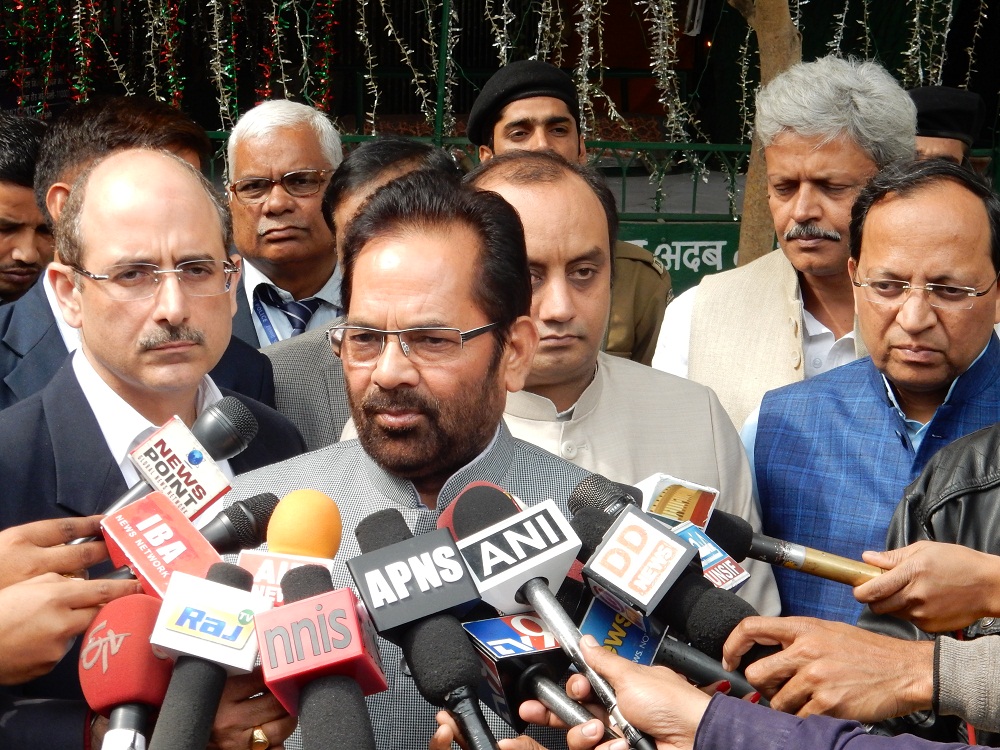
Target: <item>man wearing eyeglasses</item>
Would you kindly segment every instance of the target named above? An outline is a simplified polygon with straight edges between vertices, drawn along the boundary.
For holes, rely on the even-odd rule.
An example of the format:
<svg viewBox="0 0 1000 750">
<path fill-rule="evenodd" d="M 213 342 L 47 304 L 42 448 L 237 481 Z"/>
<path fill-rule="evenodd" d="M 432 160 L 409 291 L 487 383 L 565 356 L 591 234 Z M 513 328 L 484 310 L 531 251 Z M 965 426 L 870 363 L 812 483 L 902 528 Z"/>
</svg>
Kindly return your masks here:
<svg viewBox="0 0 1000 750">
<path fill-rule="evenodd" d="M 769 392 L 744 429 L 744 441 L 754 469 L 766 534 L 860 560 L 863 550 L 883 550 L 889 521 L 903 491 L 939 449 L 962 436 L 1000 421 L 1000 344 L 992 328 L 1000 317 L 1000 296 L 996 284 L 1000 263 L 1000 202 L 978 176 L 941 159 L 890 166 L 874 177 L 860 194 L 852 209 L 849 272 L 854 285 L 859 331 L 871 356 L 799 383 Z M 777 568 L 776 572 L 784 612 L 854 622 L 862 610 L 849 587 Z"/>
<path fill-rule="evenodd" d="M 244 272 L 234 324 L 234 334 L 259 348 L 310 330 L 328 327 L 342 313 L 340 295 L 341 274 L 338 268 L 334 236 L 321 214 L 324 189 L 343 158 L 339 136 L 328 116 L 309 106 L 285 100 L 273 100 L 258 105 L 239 119 L 228 141 L 229 194 L 235 249 L 244 257 Z"/>
<path fill-rule="evenodd" d="M 348 227 L 344 243 L 343 298 L 347 321 L 330 331 L 331 346 L 342 362 L 348 401 L 359 439 L 338 442 L 271 468 L 241 476 L 230 495 L 234 500 L 268 490 L 280 494 L 305 485 L 328 493 L 339 502 L 343 525 L 342 545 L 333 565 L 335 586 L 352 585 L 344 561 L 360 553 L 353 530 L 362 519 L 383 508 L 398 509 L 416 535 L 435 529 L 438 518 L 469 483 L 488 480 L 531 505 L 552 497 L 566 513 L 566 499 L 588 472 L 535 446 L 513 438 L 502 421 L 506 394 L 524 387 L 539 336 L 530 315 L 531 284 L 522 228 L 515 210 L 498 195 L 458 184 L 451 176 L 422 169 L 391 181 L 368 200 Z M 388 671 L 389 689 L 368 701 L 378 746 L 387 750 L 424 747 L 436 728 L 435 708 L 420 697 L 411 678 L 401 673 L 399 648 L 382 641 L 382 662 Z"/>
<path fill-rule="evenodd" d="M 208 375 L 229 344 L 239 265 L 228 257 L 228 213 L 206 180 L 186 162 L 166 152 L 139 149 L 117 152 L 92 165 L 78 180 L 63 209 L 56 239 L 59 262 L 50 264 L 47 273 L 67 323 L 80 331 L 80 346 L 44 389 L 0 413 L 0 474 L 4 482 L 0 529 L 46 518 L 98 515 L 139 479 L 127 455 L 136 440 L 177 414 L 190 427 L 200 411 L 225 396 Z M 0 747 L 97 747 L 105 722 L 86 723 L 73 650 L 51 674 L 18 688 L 0 691 L 0 710 L 5 718 L 0 731 Z M 254 726 L 262 726 L 275 744 L 295 726 L 272 697 L 246 700 L 262 691 L 262 683 L 255 675 L 231 680 L 218 725 L 232 725 L 234 737 L 215 737 L 219 743 L 247 746 Z M 296 429 L 278 413 L 248 398 L 243 400 L 258 422 L 258 433 L 244 452 L 217 465 L 228 477 L 299 454 L 305 448 Z"/>
</svg>

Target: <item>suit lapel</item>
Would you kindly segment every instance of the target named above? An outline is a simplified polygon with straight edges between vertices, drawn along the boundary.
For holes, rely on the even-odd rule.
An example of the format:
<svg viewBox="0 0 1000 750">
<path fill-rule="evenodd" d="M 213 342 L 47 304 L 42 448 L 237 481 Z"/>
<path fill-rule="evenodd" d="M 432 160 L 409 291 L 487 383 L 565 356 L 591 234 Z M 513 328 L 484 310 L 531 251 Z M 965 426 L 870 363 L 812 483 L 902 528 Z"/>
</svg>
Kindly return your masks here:
<svg viewBox="0 0 1000 750">
<path fill-rule="evenodd" d="M 68 353 L 59 331 L 41 283 L 38 282 L 14 304 L 8 329 L 4 337 L 4 343 L 21 358 L 18 364 L 5 376 L 4 381 L 18 399 L 22 399 L 41 389 L 67 358 Z"/>
<path fill-rule="evenodd" d="M 42 394 L 43 407 L 55 463 L 57 504 L 76 514 L 89 515 L 100 513 L 128 489 L 120 470 L 110 454 L 102 432 L 68 361 L 56 374 Z"/>
</svg>

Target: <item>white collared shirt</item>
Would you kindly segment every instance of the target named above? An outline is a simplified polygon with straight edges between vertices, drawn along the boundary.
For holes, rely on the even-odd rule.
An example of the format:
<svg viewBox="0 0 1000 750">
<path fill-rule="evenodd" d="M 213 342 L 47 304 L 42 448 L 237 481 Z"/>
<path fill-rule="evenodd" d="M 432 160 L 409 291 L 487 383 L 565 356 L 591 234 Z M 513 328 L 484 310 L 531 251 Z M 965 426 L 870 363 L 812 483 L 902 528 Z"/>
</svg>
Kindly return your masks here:
<svg viewBox="0 0 1000 750">
<path fill-rule="evenodd" d="M 84 395 L 94 414 L 112 456 L 121 471 L 127 487 L 131 487 L 141 480 L 128 454 L 134 446 L 158 427 L 141 415 L 112 389 L 100 376 L 82 351 L 76 351 L 72 358 L 73 369 Z M 221 400 L 223 396 L 210 377 L 206 375 L 199 386 L 197 394 L 196 411 L 199 415 L 204 409 Z M 214 462 L 231 482 L 234 475 L 227 460 Z M 216 513 L 207 510 L 196 522 L 205 522 Z M 112 502 L 115 498 L 108 498 L 108 504 Z"/>
<path fill-rule="evenodd" d="M 343 313 L 341 306 L 341 269 L 339 263 L 331 276 L 320 290 L 314 296 L 323 302 L 307 323 L 306 331 L 330 327 Z M 244 257 L 242 265 L 244 280 L 244 288 L 260 347 L 266 347 L 271 343 L 255 307 L 254 292 L 258 285 L 263 284 L 274 286 L 282 298 L 290 301 L 294 298 L 290 293 L 277 287 L 259 270 Z M 292 329 L 286 315 L 280 310 L 269 305 L 261 303 L 278 340 L 284 340 L 290 336 Z"/>
</svg>

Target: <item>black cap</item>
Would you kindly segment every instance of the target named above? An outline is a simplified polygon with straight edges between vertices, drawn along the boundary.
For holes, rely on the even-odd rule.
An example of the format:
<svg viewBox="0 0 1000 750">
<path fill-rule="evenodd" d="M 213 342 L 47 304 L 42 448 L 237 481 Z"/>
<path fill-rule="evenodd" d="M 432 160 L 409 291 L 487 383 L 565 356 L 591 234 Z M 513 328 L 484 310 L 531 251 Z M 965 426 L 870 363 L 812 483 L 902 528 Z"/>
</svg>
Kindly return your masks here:
<svg viewBox="0 0 1000 750">
<path fill-rule="evenodd" d="M 978 94 L 966 90 L 940 86 L 927 86 L 912 89 L 908 91 L 917 109 L 917 136 L 945 138 L 959 140 L 971 147 L 978 135 L 985 118 L 985 109 L 983 100 Z"/>
<path fill-rule="evenodd" d="M 546 62 L 535 60 L 524 60 L 511 63 L 498 70 L 486 83 L 473 105 L 467 124 L 467 138 L 478 147 L 488 142 L 493 128 L 503 108 L 512 102 L 533 97 L 553 97 L 566 103 L 572 117 L 579 128 L 579 103 L 576 88 L 571 78 L 562 70 Z"/>
</svg>

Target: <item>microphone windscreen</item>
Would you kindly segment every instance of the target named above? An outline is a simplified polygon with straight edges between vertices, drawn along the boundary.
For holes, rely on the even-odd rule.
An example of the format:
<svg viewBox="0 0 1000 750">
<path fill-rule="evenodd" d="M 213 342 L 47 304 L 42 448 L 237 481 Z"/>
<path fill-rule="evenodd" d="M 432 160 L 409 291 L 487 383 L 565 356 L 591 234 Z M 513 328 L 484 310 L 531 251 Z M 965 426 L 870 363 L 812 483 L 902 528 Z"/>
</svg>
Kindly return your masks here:
<svg viewBox="0 0 1000 750">
<path fill-rule="evenodd" d="M 248 571 L 236 565 L 224 562 L 220 562 L 212 565 L 209 569 L 205 577 L 209 581 L 218 583 L 244 591 L 251 591 L 253 586 L 253 575 Z"/>
<path fill-rule="evenodd" d="M 462 540 L 475 534 L 518 513 L 520 509 L 513 499 L 507 492 L 495 485 L 485 482 L 478 482 L 470 485 L 457 496 L 450 506 L 452 521 L 450 529 L 455 540 Z"/>
<path fill-rule="evenodd" d="M 579 560 L 586 561 L 590 559 L 602 542 L 606 534 L 615 522 L 615 518 L 594 507 L 588 506 L 582 506 L 574 515 L 570 523 L 573 529 L 580 539 L 582 544 L 581 548 L 577 556 Z"/>
<path fill-rule="evenodd" d="M 355 535 L 362 553 L 368 553 L 410 539 L 413 535 L 401 513 L 395 507 L 381 510 L 369 515 L 358 524 L 355 529 Z"/>
<path fill-rule="evenodd" d="M 292 491 L 280 501 L 272 514 L 267 531 L 268 552 L 279 554 L 290 554 L 310 557 L 332 559 L 341 545 L 342 523 L 339 508 L 331 498 L 319 491 L 308 489 Z"/>
<path fill-rule="evenodd" d="M 329 592 L 334 590 L 330 571 L 324 566 L 308 564 L 292 568 L 283 576 L 280 582 L 284 603 L 288 604 Z"/>
<path fill-rule="evenodd" d="M 680 613 L 684 620 L 683 628 L 691 645 L 712 658 L 721 661 L 724 644 L 732 632 L 743 619 L 758 614 L 752 606 L 731 592 L 723 589 L 718 589 L 709 584 L 707 589 L 699 589 L 699 593 L 691 597 L 679 596 L 674 599 L 674 590 L 671 591 L 671 602 L 677 602 Z M 683 576 L 681 580 L 688 579 L 706 580 L 698 576 Z"/>
<path fill-rule="evenodd" d="M 273 493 L 263 493 L 242 501 L 238 501 L 223 511 L 201 529 L 202 533 L 220 554 L 234 553 L 246 549 L 253 549 L 263 544 L 270 519 L 279 501 Z"/>
<path fill-rule="evenodd" d="M 568 508 L 574 516 L 582 508 L 587 506 L 603 509 L 616 503 L 630 504 L 641 508 L 642 493 L 636 488 L 611 481 L 599 474 L 590 474 L 579 482 L 572 492 L 568 500 Z"/>
<path fill-rule="evenodd" d="M 246 405 L 235 396 L 227 396 L 206 409 L 195 422 L 192 428 L 192 432 L 198 440 L 206 449 L 214 460 L 225 460 L 233 457 L 243 451 L 255 437 L 258 430 L 258 424 L 255 417 Z"/>
<path fill-rule="evenodd" d="M 712 514 L 706 529 L 706 533 L 709 537 L 713 541 L 738 562 L 742 562 L 750 553 L 753 540 L 753 530 L 749 522 L 742 518 L 716 509 Z"/>
<path fill-rule="evenodd" d="M 458 620 L 452 616 L 443 614 L 429 617 L 415 623 L 403 635 L 400 645 L 414 681 L 423 699 L 436 706 L 444 706 L 447 695 L 459 687 L 477 685 L 480 677 L 480 661 L 471 642 Z"/>
<path fill-rule="evenodd" d="M 157 707 L 161 705 L 171 677 L 173 662 L 162 653 L 158 655 L 149 641 L 160 607 L 160 599 L 144 594 L 135 594 L 111 601 L 103 607 L 82 638 L 79 667 L 80 683 L 85 699 L 92 710 L 106 717 L 119 705 L 133 703 Z"/>
<path fill-rule="evenodd" d="M 302 688 L 299 705 L 299 721 L 303 747 L 313 750 L 341 750 L 346 747 L 355 750 L 376 750 L 373 730 L 362 690 L 354 680 L 342 675 L 329 675 L 312 680 Z"/>
</svg>

